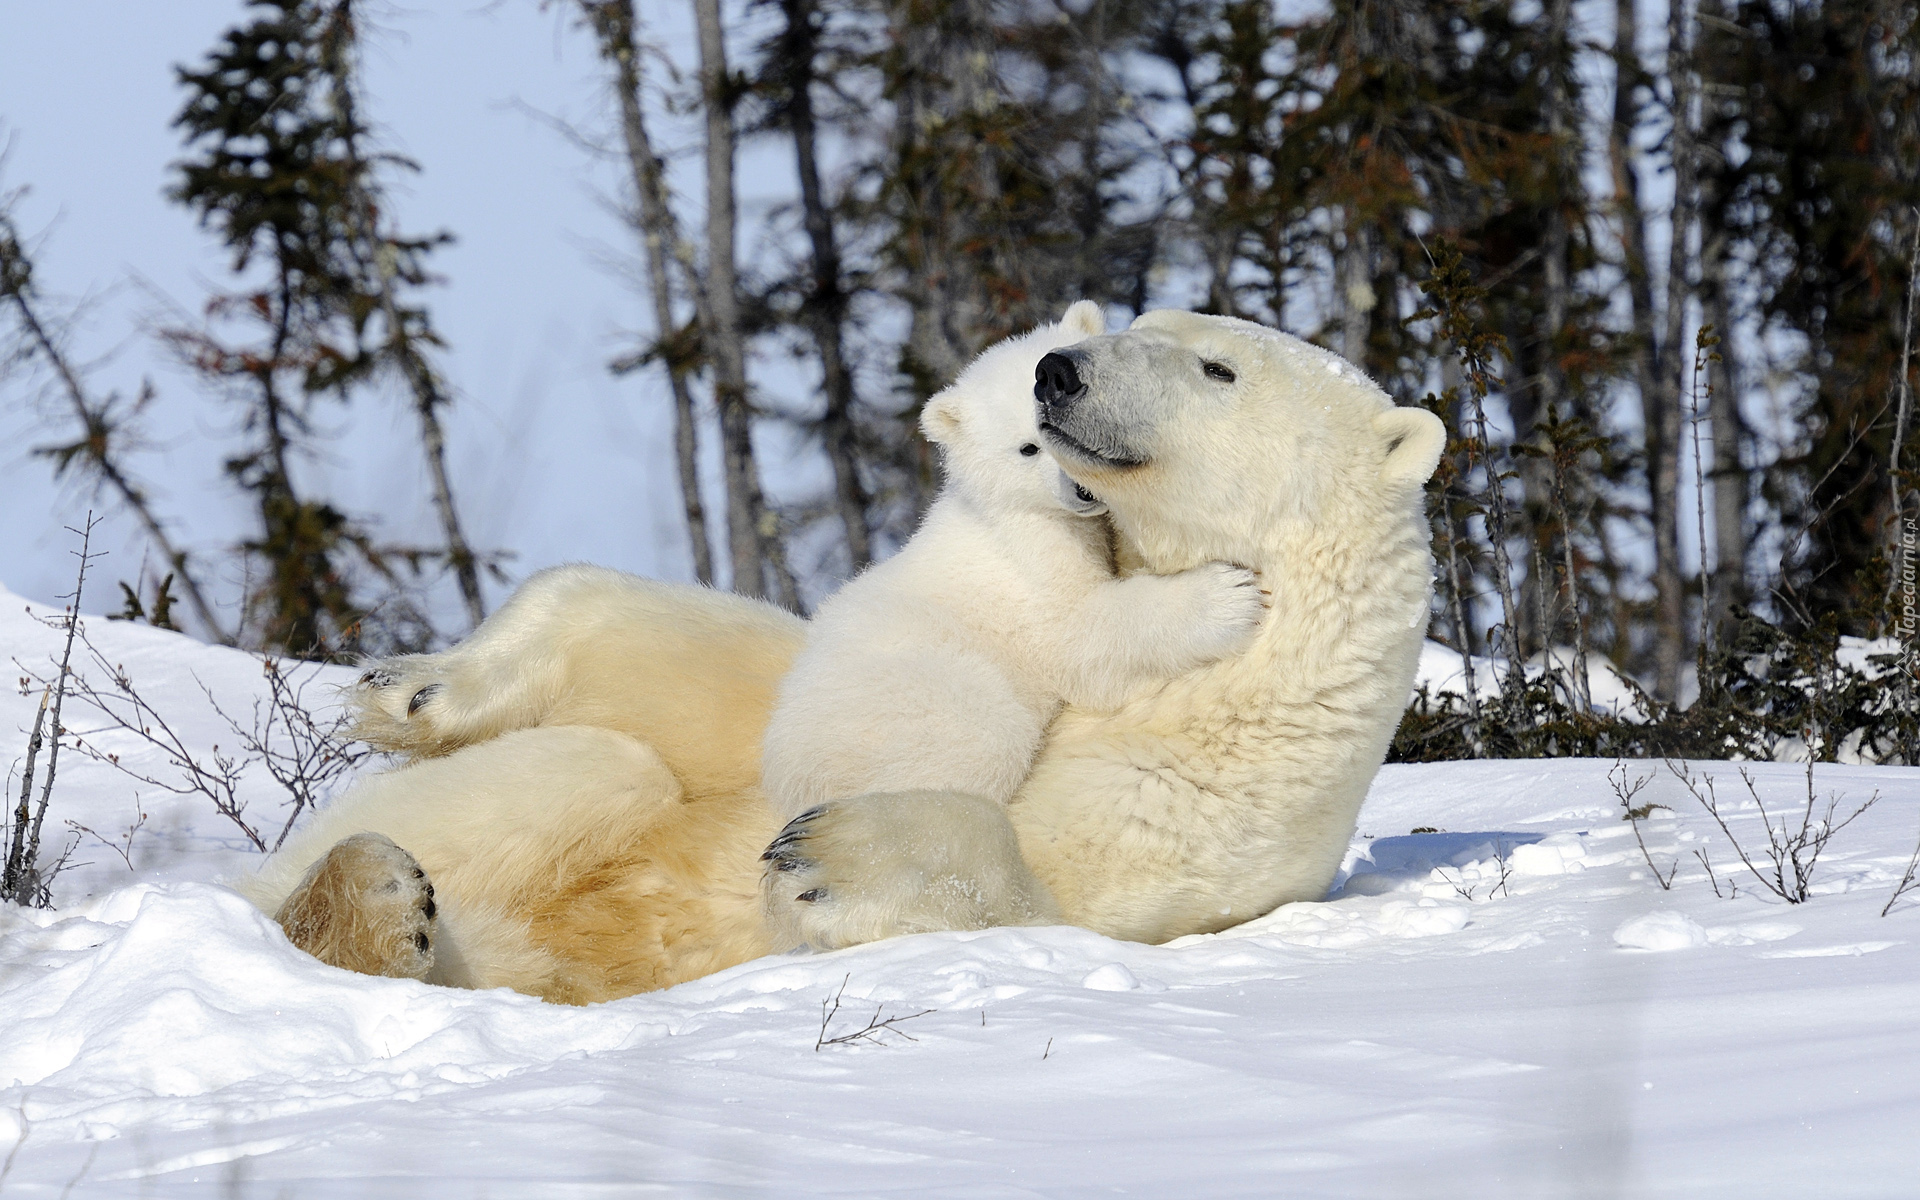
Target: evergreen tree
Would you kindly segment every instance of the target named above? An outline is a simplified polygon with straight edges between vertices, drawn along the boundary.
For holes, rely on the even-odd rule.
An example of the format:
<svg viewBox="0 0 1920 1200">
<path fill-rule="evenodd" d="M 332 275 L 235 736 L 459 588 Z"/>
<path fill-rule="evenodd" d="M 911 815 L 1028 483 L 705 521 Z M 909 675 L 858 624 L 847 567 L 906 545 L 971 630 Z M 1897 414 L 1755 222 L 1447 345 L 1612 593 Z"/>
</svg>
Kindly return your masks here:
<svg viewBox="0 0 1920 1200">
<path fill-rule="evenodd" d="M 445 236 L 407 237 L 389 230 L 376 171 L 403 160 L 371 153 L 352 90 L 356 31 L 351 0 L 251 0 L 256 17 L 230 31 L 200 68 L 177 70 L 189 96 L 176 121 L 193 155 L 181 163 L 172 193 L 223 240 L 243 289 L 212 300 L 209 327 L 170 334 L 194 368 L 240 397 L 251 445 L 228 460 L 227 473 L 255 500 L 260 532 L 241 547 L 265 577 L 250 573 L 244 624 L 249 641 L 301 654 L 344 657 L 367 649 L 422 646 L 435 636 L 400 569 L 435 557 L 452 565 L 472 621 L 482 616 L 475 556 L 461 533 L 446 472 L 438 413 L 448 395 L 427 354 L 437 342 L 425 310 L 411 294 L 428 279 L 423 256 Z M 398 374 L 414 396 L 447 546 L 435 551 L 379 546 L 369 528 L 330 502 L 304 493 L 296 479 L 296 461 L 311 448 L 313 400 L 326 393 L 344 399 L 353 387 L 384 370 Z M 228 330 L 236 324 L 253 335 L 236 343 Z"/>
<path fill-rule="evenodd" d="M 1788 547 L 1774 592 L 1786 618 L 1811 626 L 1824 613 L 1844 614 L 1850 632 L 1879 633 L 1891 491 L 1884 483 L 1897 398 L 1914 208 L 1920 201 L 1920 21 L 1912 7 L 1861 0 L 1755 2 L 1737 4 L 1727 21 L 1707 25 L 1701 60 L 1713 73 L 1707 137 L 1717 150 L 1705 169 L 1711 208 L 1702 216 L 1712 236 L 1726 239 L 1732 278 L 1754 297 L 1752 317 L 1770 344 L 1799 343 L 1788 365 L 1802 395 L 1794 414 L 1801 437 L 1781 446 L 1763 486 L 1785 532 Z"/>
</svg>

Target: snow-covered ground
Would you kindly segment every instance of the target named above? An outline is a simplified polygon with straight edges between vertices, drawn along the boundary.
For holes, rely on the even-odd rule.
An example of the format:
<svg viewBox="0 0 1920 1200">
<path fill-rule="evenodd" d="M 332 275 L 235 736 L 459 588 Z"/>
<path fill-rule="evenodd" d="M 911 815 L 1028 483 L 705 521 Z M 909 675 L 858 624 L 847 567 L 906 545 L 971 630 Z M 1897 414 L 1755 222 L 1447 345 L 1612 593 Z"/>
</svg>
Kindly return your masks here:
<svg viewBox="0 0 1920 1200">
<path fill-rule="evenodd" d="M 579 1010 L 502 992 L 466 993 L 336 972 L 293 950 L 270 922 L 214 882 L 253 855 L 210 805 L 137 788 L 107 766 L 64 753 L 48 836 L 63 845 L 69 818 L 114 839 L 146 810 L 127 862 L 84 834 L 50 912 L 0 911 L 0 1154 L 0 1197 L 1148 1196 L 1897 1197 L 1920 1192 L 1920 895 L 1879 916 L 1920 835 L 1920 769 L 1821 766 L 1818 789 L 1881 801 L 1827 847 L 1809 904 L 1789 906 L 1763 893 L 1709 819 L 1661 764 L 1625 764 L 1661 809 L 1643 826 L 1659 868 L 1681 858 L 1671 892 L 1654 882 L 1599 761 L 1495 762 L 1385 767 L 1371 793 L 1343 880 L 1325 903 L 1295 904 L 1227 933 L 1148 948 L 1065 927 L 917 936 L 826 955 L 770 957 L 673 990 Z M 263 686 L 254 660 L 149 629 L 90 620 L 92 637 L 194 746 L 233 743 L 196 681 L 241 713 Z M 58 639 L 0 592 L 0 649 L 41 672 Z M 1693 764 L 1716 778 L 1734 833 L 1752 849 L 1766 834 L 1731 765 Z M 1750 767 L 1771 812 L 1806 796 L 1802 767 Z M 37 698 L 0 695 L 0 732 L 19 755 Z M 822 1002 L 845 990 L 826 1038 L 900 1016 L 873 1041 L 822 1045 Z M 164 765 L 122 733 L 100 745 L 154 771 Z M 1706 850 L 1730 899 L 1717 899 L 1692 850 Z M 271 815 L 277 793 L 255 779 L 250 814 Z"/>
</svg>

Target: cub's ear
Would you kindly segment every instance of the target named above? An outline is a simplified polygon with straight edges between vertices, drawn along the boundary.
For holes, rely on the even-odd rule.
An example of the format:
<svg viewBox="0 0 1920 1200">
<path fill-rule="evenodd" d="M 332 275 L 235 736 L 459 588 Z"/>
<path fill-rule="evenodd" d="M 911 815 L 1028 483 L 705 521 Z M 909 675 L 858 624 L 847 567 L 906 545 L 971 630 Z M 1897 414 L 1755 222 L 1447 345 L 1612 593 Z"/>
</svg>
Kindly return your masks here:
<svg viewBox="0 0 1920 1200">
<path fill-rule="evenodd" d="M 1084 337 L 1098 336 L 1106 333 L 1106 322 L 1104 312 L 1097 303 L 1087 300 L 1074 302 L 1066 311 L 1061 319 L 1060 325 L 1063 332 L 1079 334 Z"/>
<path fill-rule="evenodd" d="M 937 394 L 923 408 L 920 420 L 921 431 L 928 441 L 938 445 L 948 445 L 957 438 L 961 428 L 960 406 L 950 390 Z"/>
<path fill-rule="evenodd" d="M 1371 430 L 1385 442 L 1385 460 L 1381 470 L 1382 482 L 1422 487 L 1433 474 L 1446 443 L 1446 428 L 1438 417 L 1422 408 L 1397 407 L 1374 417 Z"/>
</svg>

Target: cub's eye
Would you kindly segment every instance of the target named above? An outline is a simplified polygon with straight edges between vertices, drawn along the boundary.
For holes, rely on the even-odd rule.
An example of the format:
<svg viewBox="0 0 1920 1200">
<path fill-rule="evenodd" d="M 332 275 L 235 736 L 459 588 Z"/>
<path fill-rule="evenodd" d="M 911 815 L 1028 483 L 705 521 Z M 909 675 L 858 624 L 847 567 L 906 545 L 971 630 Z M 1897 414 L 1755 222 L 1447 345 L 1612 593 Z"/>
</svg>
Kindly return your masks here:
<svg viewBox="0 0 1920 1200">
<path fill-rule="evenodd" d="M 1036 455 L 1040 452 L 1040 447 L 1034 443 L 1028 443 L 1022 445 L 1019 449 L 1019 453 L 1023 456 L 1030 457 Z"/>
<path fill-rule="evenodd" d="M 1208 361 L 1203 363 L 1203 371 L 1208 377 L 1221 382 L 1230 383 L 1235 381 L 1236 375 L 1227 365 L 1218 362 Z"/>
</svg>

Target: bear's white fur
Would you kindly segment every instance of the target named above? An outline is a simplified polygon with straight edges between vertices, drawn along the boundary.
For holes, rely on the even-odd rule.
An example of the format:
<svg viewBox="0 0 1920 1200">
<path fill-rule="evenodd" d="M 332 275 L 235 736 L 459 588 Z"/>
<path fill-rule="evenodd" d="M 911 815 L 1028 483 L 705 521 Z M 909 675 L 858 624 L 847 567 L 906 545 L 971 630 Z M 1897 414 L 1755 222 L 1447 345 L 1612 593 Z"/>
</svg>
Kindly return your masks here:
<svg viewBox="0 0 1920 1200">
<path fill-rule="evenodd" d="M 1208 563 L 1176 575 L 1115 578 L 1108 524 L 1083 514 L 1094 507 L 1062 493 L 1060 468 L 1040 444 L 1033 399 L 1035 366 L 1044 354 L 1105 331 L 1099 306 L 1081 300 L 1060 321 L 991 347 L 923 409 L 922 430 L 943 452 L 945 483 L 914 536 L 898 554 L 855 578 L 822 604 L 811 621 L 806 644 L 783 683 L 764 741 L 763 785 L 776 811 L 789 818 L 831 799 L 884 791 L 946 790 L 1005 801 L 1026 777 L 1047 726 L 1065 703 L 1093 709 L 1112 709 L 1137 689 L 1246 648 L 1266 610 L 1257 575 L 1227 563 Z"/>
<path fill-rule="evenodd" d="M 761 872 L 758 856 L 780 823 L 756 784 L 760 740 L 779 681 L 804 640 L 805 625 L 767 605 L 582 567 L 542 575 L 454 651 L 374 667 L 354 697 L 366 736 L 417 761 L 363 781 L 276 856 L 247 890 L 272 913 L 336 838 L 366 829 L 387 832 L 434 877 L 447 956 L 434 977 L 471 986 L 510 985 L 551 999 L 585 1001 L 668 985 L 799 940 L 823 947 L 924 928 L 973 927 L 1009 919 L 1063 919 L 1110 935 L 1152 942 L 1238 923 L 1284 902 L 1324 894 L 1406 698 L 1425 625 L 1431 566 L 1422 490 L 1444 444 L 1440 421 L 1421 410 L 1399 409 L 1348 363 L 1287 336 L 1228 319 L 1159 311 L 1068 350 L 1086 385 L 1041 414 L 1052 447 L 1072 477 L 1109 506 L 1129 568 L 1170 576 L 1216 560 L 1243 563 L 1280 585 L 1251 649 L 1134 695 L 1112 712 L 1069 706 L 1054 723 L 1031 773 L 1006 806 L 964 793 L 883 795 L 832 801 L 793 838 L 815 900 L 798 901 L 799 872 Z M 1031 886 L 1049 901 L 1021 918 L 1011 901 Z"/>
<path fill-rule="evenodd" d="M 1053 725 L 1033 770 L 1006 808 L 1026 864 L 1046 886 L 1065 921 L 1146 943 L 1228 927 L 1288 902 L 1322 896 L 1349 842 L 1363 797 L 1405 705 L 1426 624 L 1431 568 L 1423 489 L 1445 443 L 1442 423 L 1426 411 L 1398 407 L 1354 367 L 1329 352 L 1244 321 L 1165 311 L 1142 315 L 1128 332 L 1089 340 L 1061 353 L 1076 365 L 1083 388 L 1041 409 L 1042 428 L 1068 474 L 1105 502 L 1136 567 L 1171 574 L 1217 559 L 1247 563 L 1276 584 L 1272 612 L 1248 653 L 1191 672 L 1107 712 L 1071 706 Z M 923 828 L 918 838 L 936 850 L 903 850 L 892 863 L 858 851 L 900 824 L 901 797 L 875 796 L 836 801 L 807 825 L 801 870 L 765 878 L 764 891 L 776 936 L 828 947 L 923 926 L 927 877 L 982 881 L 1006 876 L 993 839 Z M 997 806 L 975 801 L 953 828 L 993 821 Z M 797 890 L 817 890 L 814 902 L 796 903 Z M 947 809 L 958 815 L 968 800 L 954 796 Z"/>
</svg>

